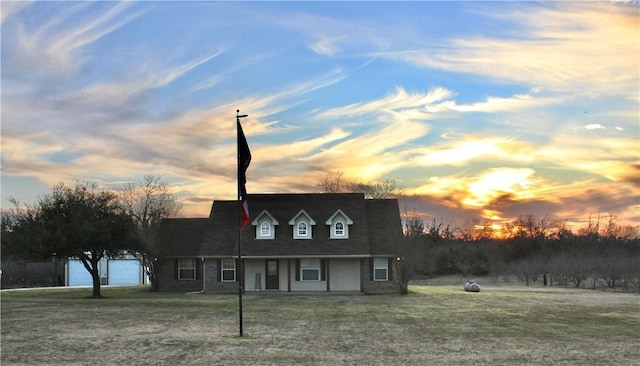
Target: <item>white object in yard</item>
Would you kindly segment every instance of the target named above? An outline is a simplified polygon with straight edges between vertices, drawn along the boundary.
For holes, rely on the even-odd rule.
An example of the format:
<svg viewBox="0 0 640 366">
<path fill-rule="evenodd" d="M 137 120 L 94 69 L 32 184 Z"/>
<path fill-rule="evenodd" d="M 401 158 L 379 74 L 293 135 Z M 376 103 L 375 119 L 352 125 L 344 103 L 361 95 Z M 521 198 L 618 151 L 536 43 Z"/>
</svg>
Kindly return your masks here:
<svg viewBox="0 0 640 366">
<path fill-rule="evenodd" d="M 464 290 L 468 292 L 480 292 L 480 286 L 476 283 L 473 281 L 468 281 L 464 286 Z"/>
</svg>

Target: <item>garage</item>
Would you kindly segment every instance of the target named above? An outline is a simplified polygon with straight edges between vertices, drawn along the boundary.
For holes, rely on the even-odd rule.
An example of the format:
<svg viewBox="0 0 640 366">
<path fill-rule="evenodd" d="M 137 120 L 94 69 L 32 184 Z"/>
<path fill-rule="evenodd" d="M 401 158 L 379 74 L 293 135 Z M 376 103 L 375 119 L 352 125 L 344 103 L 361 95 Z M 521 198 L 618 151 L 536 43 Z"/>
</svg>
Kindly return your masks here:
<svg viewBox="0 0 640 366">
<path fill-rule="evenodd" d="M 121 259 L 119 260 L 108 260 L 108 273 L 107 280 L 109 285 L 140 285 L 142 282 L 142 267 L 139 259 Z"/>
<path fill-rule="evenodd" d="M 138 285 L 143 284 L 143 270 L 140 259 L 129 256 L 129 258 L 111 259 L 102 258 L 98 263 L 98 271 L 101 281 L 101 285 Z M 79 259 L 68 259 L 66 266 L 66 282 L 67 286 L 92 286 L 93 282 L 90 274 Z"/>
<path fill-rule="evenodd" d="M 74 259 L 70 259 L 67 263 L 67 286 L 92 286 L 93 282 L 90 273 L 86 269 L 80 260 Z"/>
</svg>

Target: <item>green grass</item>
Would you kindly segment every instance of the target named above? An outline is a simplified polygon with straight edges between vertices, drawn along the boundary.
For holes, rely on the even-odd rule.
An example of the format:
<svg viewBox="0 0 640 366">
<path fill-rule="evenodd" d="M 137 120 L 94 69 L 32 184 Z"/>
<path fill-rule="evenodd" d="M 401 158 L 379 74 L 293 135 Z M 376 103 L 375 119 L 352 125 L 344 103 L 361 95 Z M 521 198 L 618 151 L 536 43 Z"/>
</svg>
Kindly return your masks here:
<svg viewBox="0 0 640 366">
<path fill-rule="evenodd" d="M 88 289 L 39 290 L 1 293 L 1 365 L 46 364 L 138 365 L 283 364 L 364 364 L 516 365 L 636 365 L 640 355 L 640 296 L 583 290 L 509 287 L 486 287 L 479 293 L 466 293 L 457 286 L 413 286 L 408 296 L 390 295 L 324 295 L 244 294 L 244 337 L 238 337 L 238 305 L 236 295 L 200 295 L 176 293 L 152 293 L 143 287 L 103 289 L 104 299 L 87 299 Z"/>
</svg>

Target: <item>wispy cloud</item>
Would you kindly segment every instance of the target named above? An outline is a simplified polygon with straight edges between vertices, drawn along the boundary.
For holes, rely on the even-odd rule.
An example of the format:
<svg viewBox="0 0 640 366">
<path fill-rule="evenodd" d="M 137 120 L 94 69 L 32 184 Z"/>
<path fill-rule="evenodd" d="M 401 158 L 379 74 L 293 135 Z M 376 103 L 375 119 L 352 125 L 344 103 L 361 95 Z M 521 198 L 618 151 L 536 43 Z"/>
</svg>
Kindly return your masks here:
<svg viewBox="0 0 640 366">
<path fill-rule="evenodd" d="M 605 127 L 598 123 L 596 124 L 589 124 L 584 126 L 584 128 L 588 130 L 599 129 L 605 129 Z"/>
<path fill-rule="evenodd" d="M 78 3 L 71 7 L 59 8 L 56 17 L 41 25 L 36 30 L 26 29 L 26 24 L 18 24 L 16 28 L 20 50 L 23 54 L 21 59 L 35 63 L 46 63 L 49 68 L 56 67 L 65 69 L 86 61 L 86 55 L 78 51 L 111 33 L 141 15 L 141 11 L 128 11 L 133 3 L 126 2 L 110 3 L 98 16 L 89 18 L 77 15 L 84 11 L 88 5 L 84 3 Z"/>
<path fill-rule="evenodd" d="M 381 54 L 386 57 L 426 67 L 480 75 L 493 79 L 522 84 L 549 90 L 594 95 L 600 95 L 607 92 L 622 93 L 629 98 L 637 98 L 637 67 L 639 59 L 639 45 L 637 37 L 639 30 L 637 7 L 598 2 L 590 3 L 572 4 L 571 11 L 567 11 L 566 5 L 561 2 L 543 6 L 534 6 L 522 11 L 497 12 L 492 8 L 481 15 L 496 18 L 506 23 L 510 31 L 500 38 L 487 36 L 481 37 L 468 36 L 451 38 L 447 46 L 438 46 L 431 48 L 389 52 Z"/>
<path fill-rule="evenodd" d="M 470 112 L 483 112 L 488 113 L 506 111 L 515 111 L 543 105 L 558 104 L 560 100 L 548 98 L 537 98 L 528 94 L 518 94 L 508 98 L 500 97 L 488 97 L 485 101 L 468 104 L 459 104 L 454 100 L 449 100 L 439 103 L 426 106 L 427 112 L 443 112 L 447 111 Z"/>
<path fill-rule="evenodd" d="M 452 92 L 444 88 L 439 87 L 425 93 L 421 92 L 409 93 L 401 87 L 396 87 L 395 91 L 380 99 L 364 103 L 357 103 L 332 109 L 318 113 L 315 118 L 320 120 L 342 118 L 371 114 L 376 115 L 386 114 L 390 116 L 400 116 L 409 119 L 427 119 L 431 116 L 427 115 L 429 105 L 443 100 L 452 96 Z"/>
<path fill-rule="evenodd" d="M 308 164 L 310 169 L 320 170 L 324 172 L 347 171 L 354 177 L 376 179 L 396 169 L 406 165 L 406 151 L 402 148 L 413 139 L 428 133 L 429 127 L 422 123 L 410 120 L 397 120 L 392 123 L 384 125 L 380 128 L 376 128 L 371 131 L 337 144 L 329 149 L 301 159 Z"/>
</svg>

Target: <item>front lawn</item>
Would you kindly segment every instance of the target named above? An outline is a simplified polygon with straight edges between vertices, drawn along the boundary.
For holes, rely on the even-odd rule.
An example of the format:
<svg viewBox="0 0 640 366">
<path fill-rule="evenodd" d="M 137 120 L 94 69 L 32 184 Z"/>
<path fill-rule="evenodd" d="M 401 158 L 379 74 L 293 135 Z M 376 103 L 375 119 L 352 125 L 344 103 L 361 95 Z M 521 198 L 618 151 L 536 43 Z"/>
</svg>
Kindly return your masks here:
<svg viewBox="0 0 640 366">
<path fill-rule="evenodd" d="M 29 364 L 154 365 L 347 364 L 520 365 L 636 365 L 640 357 L 640 299 L 639 295 L 554 288 L 486 287 L 479 293 L 467 293 L 457 286 L 411 286 L 411 295 L 300 295 L 247 293 L 243 297 L 244 337 L 238 337 L 238 304 L 236 295 L 205 295 L 174 293 L 150 293 L 146 287 L 103 288 L 104 299 L 86 299 L 89 289 L 6 291 L 1 292 L 1 365 Z"/>
</svg>

